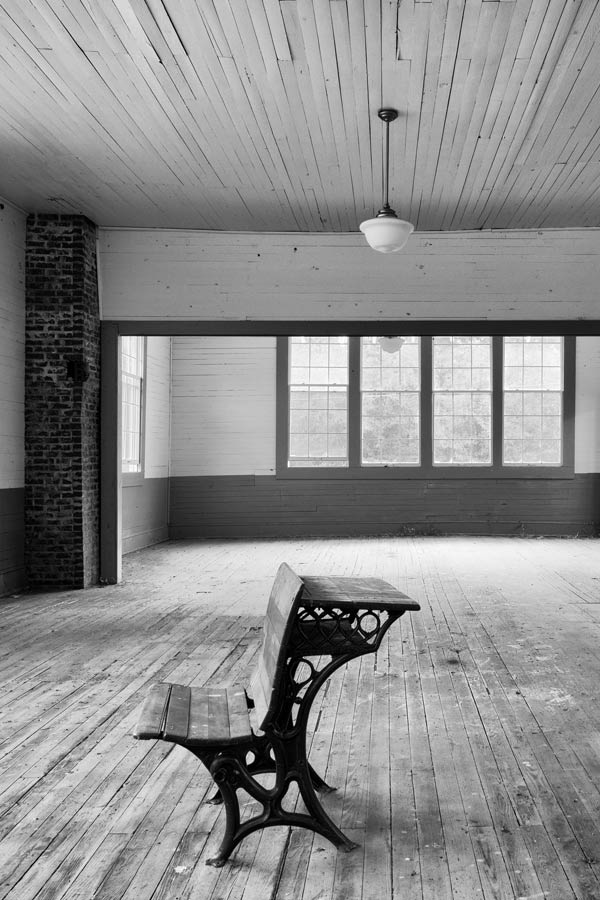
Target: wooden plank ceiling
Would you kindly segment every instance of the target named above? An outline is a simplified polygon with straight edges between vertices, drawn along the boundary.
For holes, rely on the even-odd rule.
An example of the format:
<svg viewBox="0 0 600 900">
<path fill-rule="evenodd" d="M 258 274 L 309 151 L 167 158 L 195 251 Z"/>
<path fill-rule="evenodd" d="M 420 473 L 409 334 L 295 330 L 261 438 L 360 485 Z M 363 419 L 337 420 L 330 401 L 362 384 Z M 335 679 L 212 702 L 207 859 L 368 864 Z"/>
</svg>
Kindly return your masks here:
<svg viewBox="0 0 600 900">
<path fill-rule="evenodd" d="M 600 227 L 600 4 L 591 0 L 136 0 L 0 0 L 0 195 L 29 211 L 83 212 L 100 225 L 179 227 L 217 230 L 351 232 L 381 206 L 383 126 L 376 115 L 381 106 L 397 107 L 401 117 L 391 125 L 390 204 L 423 231 L 505 228 Z"/>
</svg>

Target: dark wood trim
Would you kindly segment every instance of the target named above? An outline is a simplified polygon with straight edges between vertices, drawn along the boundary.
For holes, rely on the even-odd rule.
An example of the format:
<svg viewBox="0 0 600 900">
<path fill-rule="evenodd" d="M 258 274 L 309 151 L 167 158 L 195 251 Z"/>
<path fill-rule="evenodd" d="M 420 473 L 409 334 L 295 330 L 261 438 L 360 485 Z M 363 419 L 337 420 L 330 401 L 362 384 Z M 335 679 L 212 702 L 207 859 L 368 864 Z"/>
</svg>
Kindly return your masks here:
<svg viewBox="0 0 600 900">
<path fill-rule="evenodd" d="M 411 473 L 406 473 L 411 477 L 419 477 L 424 467 L 428 466 L 427 462 L 433 458 L 433 404 L 432 381 L 432 363 L 433 359 L 432 340 L 421 337 L 420 344 L 421 375 L 420 390 L 420 413 L 421 417 L 420 430 L 421 435 L 420 448 L 420 466 Z"/>
<path fill-rule="evenodd" d="M 492 340 L 492 459 L 500 466 L 503 458 L 503 392 L 502 388 L 503 382 L 504 344 L 503 335 L 493 335 Z"/>
<path fill-rule="evenodd" d="M 576 336 L 566 335 L 564 341 L 564 378 L 563 401 L 563 415 L 564 419 L 563 434 L 564 439 L 563 448 L 563 466 L 565 470 L 574 471 L 575 457 L 575 410 L 576 388 Z"/>
<path fill-rule="evenodd" d="M 122 551 L 122 534 L 121 415 L 120 352 L 119 332 L 116 326 L 104 323 L 101 328 L 101 438 L 100 529 L 100 580 L 105 583 L 118 583 L 121 579 Z"/>
<path fill-rule="evenodd" d="M 0 597 L 23 590 L 26 585 L 26 578 L 24 552 L 25 544 L 25 487 L 0 489 Z"/>
<path fill-rule="evenodd" d="M 277 337 L 276 356 L 276 468 L 278 472 L 287 471 L 288 441 L 289 427 L 288 373 L 289 361 L 289 345 L 287 337 Z"/>
<path fill-rule="evenodd" d="M 408 319 L 400 321 L 360 320 L 287 321 L 283 320 L 256 321 L 240 320 L 206 321 L 141 320 L 131 321 L 105 320 L 103 326 L 116 328 L 118 333 L 123 335 L 196 336 L 287 336 L 310 335 L 395 335 L 399 334 L 428 336 L 465 334 L 480 335 L 525 335 L 529 334 L 591 336 L 600 335 L 600 319 L 591 320 L 486 320 L 482 319 L 468 320 L 414 320 Z"/>
<path fill-rule="evenodd" d="M 360 336 L 350 336 L 348 345 L 349 355 L 349 374 L 347 404 L 348 469 L 354 471 L 361 469 L 361 444 L 362 444 L 360 427 L 361 417 L 361 403 L 360 360 L 361 355 Z"/>
</svg>

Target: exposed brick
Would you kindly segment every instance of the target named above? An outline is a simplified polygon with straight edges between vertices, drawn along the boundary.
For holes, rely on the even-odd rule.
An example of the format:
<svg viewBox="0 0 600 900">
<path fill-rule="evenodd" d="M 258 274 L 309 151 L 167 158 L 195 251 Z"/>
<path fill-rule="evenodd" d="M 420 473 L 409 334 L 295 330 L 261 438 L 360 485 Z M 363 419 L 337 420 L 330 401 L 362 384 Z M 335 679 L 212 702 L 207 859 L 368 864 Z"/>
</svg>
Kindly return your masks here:
<svg viewBox="0 0 600 900">
<path fill-rule="evenodd" d="M 26 265 L 26 413 L 25 432 L 26 454 L 26 561 L 28 580 L 30 586 L 81 587 L 95 583 L 98 578 L 99 542 L 99 467 L 100 331 L 96 260 L 96 228 L 86 217 L 55 214 L 35 214 L 28 218 Z M 85 362 L 89 374 L 85 381 L 79 382 L 69 377 L 68 359 Z"/>
</svg>

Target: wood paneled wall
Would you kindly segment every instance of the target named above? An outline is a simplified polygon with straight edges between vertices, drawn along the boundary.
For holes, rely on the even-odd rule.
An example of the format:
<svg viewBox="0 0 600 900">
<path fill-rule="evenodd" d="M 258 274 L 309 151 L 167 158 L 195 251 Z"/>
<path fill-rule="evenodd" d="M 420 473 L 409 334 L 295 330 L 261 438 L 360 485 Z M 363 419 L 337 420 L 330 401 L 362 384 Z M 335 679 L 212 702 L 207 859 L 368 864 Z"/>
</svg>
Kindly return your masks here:
<svg viewBox="0 0 600 900">
<path fill-rule="evenodd" d="M 122 518 L 122 553 L 128 553 L 167 540 L 169 536 L 168 526 L 169 478 L 146 478 L 138 484 L 123 487 Z"/>
<path fill-rule="evenodd" d="M 221 537 L 275 537 L 309 535 L 433 534 L 584 535 L 596 533 L 600 524 L 600 475 L 581 475 L 565 480 L 523 479 L 448 479 L 439 481 L 354 479 L 350 481 L 324 479 L 288 480 L 271 477 L 247 476 L 171 478 L 170 533 L 172 538 Z"/>
<path fill-rule="evenodd" d="M 550 320 L 599 319 L 597 286 L 600 282 L 600 229 L 581 229 L 415 233 L 401 253 L 383 255 L 370 250 L 361 234 L 262 234 L 136 229 L 100 229 L 100 261 L 104 320 L 174 322 L 287 320 L 291 321 L 360 320 L 394 321 L 433 320 Z"/>
<path fill-rule="evenodd" d="M 25 329 L 25 249 L 26 217 L 24 213 L 0 199 L 0 595 L 21 588 L 24 582 L 24 378 Z"/>
<path fill-rule="evenodd" d="M 385 256 L 369 250 L 361 235 L 262 234 L 103 228 L 100 233 L 100 258 L 104 320 L 135 326 L 149 323 L 165 333 L 222 322 L 231 329 L 236 323 L 373 322 L 392 323 L 402 333 L 402 323 L 503 321 L 580 322 L 582 335 L 587 321 L 599 320 L 597 286 L 600 282 L 600 229 L 488 232 L 416 233 L 402 253 Z M 200 338 L 195 345 L 175 337 L 171 455 L 170 534 L 175 537 L 210 534 L 345 533 L 412 528 L 510 533 L 528 528 L 538 533 L 574 533 L 599 520 L 595 478 L 548 484 L 542 481 L 463 484 L 460 479 L 444 482 L 406 482 L 391 489 L 389 483 L 289 482 L 275 476 L 275 356 L 272 338 Z M 591 339 L 581 354 L 578 407 L 585 411 L 576 431 L 576 472 L 599 472 L 600 442 L 595 416 L 600 366 L 597 344 Z"/>
<path fill-rule="evenodd" d="M 600 472 L 600 338 L 591 336 L 579 336 L 576 342 L 576 404 L 575 427 L 575 472 L 583 473 Z"/>
<path fill-rule="evenodd" d="M 173 337 L 172 419 L 171 475 L 186 476 L 257 474 L 275 474 L 276 338 L 232 337 Z"/>
<path fill-rule="evenodd" d="M 176 538 L 219 536 L 400 533 L 593 534 L 600 522 L 600 475 L 580 474 L 574 479 L 465 479 L 425 480 L 421 478 L 379 481 L 372 479 L 345 481 L 328 478 L 289 480 L 271 475 L 275 467 L 275 361 L 274 338 L 241 338 L 173 337 L 172 477 L 170 481 L 170 536 Z M 600 337 L 577 338 L 578 380 L 576 392 L 576 427 L 575 468 L 578 473 L 600 473 L 600 434 L 597 427 L 600 407 Z"/>
<path fill-rule="evenodd" d="M 144 475 L 146 479 L 167 478 L 169 474 L 170 430 L 171 359 L 171 341 L 170 337 L 147 337 L 146 346 L 146 370 L 145 441 Z"/>
</svg>

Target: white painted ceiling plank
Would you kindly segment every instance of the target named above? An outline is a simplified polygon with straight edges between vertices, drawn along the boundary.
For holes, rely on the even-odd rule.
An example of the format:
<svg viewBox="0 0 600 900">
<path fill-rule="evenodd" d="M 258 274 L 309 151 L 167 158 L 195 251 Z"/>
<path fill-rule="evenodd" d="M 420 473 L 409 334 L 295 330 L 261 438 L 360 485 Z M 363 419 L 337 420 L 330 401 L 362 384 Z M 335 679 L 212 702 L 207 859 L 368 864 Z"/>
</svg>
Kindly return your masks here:
<svg viewBox="0 0 600 900">
<path fill-rule="evenodd" d="M 419 133 L 423 92 L 422 88 L 425 76 L 428 33 L 431 11 L 431 4 L 417 3 L 414 7 L 414 11 L 411 23 L 414 42 L 405 41 L 405 46 L 409 47 L 410 58 L 411 62 L 407 109 L 406 154 L 406 171 L 411 192 L 406 217 L 413 223 L 417 223 L 418 201 L 414 194 L 415 173 L 419 163 L 418 153 Z M 403 31 L 407 27 L 403 24 Z"/>
<path fill-rule="evenodd" d="M 545 88 L 552 75 L 554 65 L 564 42 L 564 37 L 577 13 L 579 6 L 579 0 L 574 0 L 570 5 L 566 5 L 560 0 L 553 0 L 546 11 L 544 5 L 534 0 L 526 26 L 527 42 L 523 39 L 517 52 L 518 56 L 524 53 L 524 45 L 531 53 L 528 66 L 515 101 L 515 114 L 512 118 L 513 127 L 510 132 L 510 144 L 495 168 L 497 175 L 493 185 L 497 210 L 503 207 L 511 185 L 515 184 L 518 179 L 509 176 L 523 142 L 537 113 L 537 105 L 531 98 L 543 96 Z M 482 226 L 487 228 L 488 218 L 483 217 Z"/>
<path fill-rule="evenodd" d="M 0 138 L 7 149 L 0 174 L 0 193 L 24 208 L 43 208 L 53 196 L 55 208 L 80 210 L 109 223 L 177 225 L 199 223 L 202 227 L 350 231 L 379 208 L 384 131 L 376 111 L 386 105 L 399 109 L 400 119 L 391 125 L 390 202 L 399 214 L 430 230 L 526 226 L 600 225 L 597 184 L 600 63 L 600 4 L 579 0 L 437 0 L 433 3 L 408 0 L 123 0 L 0 0 Z"/>
<path fill-rule="evenodd" d="M 487 180 L 494 161 L 508 143 L 506 132 L 507 123 L 513 112 L 514 99 L 527 66 L 527 61 L 514 59 L 521 39 L 525 22 L 529 12 L 531 0 L 514 5 L 509 29 L 500 63 L 489 100 L 484 119 L 480 127 L 481 137 L 470 172 L 466 180 L 463 196 L 470 214 L 463 219 L 474 228 L 479 227 L 478 211 L 485 203 L 489 194 Z"/>
<path fill-rule="evenodd" d="M 364 174 L 361 164 L 355 90 L 347 8 L 345 3 L 337 2 L 331 4 L 331 18 L 335 47 L 335 52 L 340 88 L 340 123 L 338 136 L 343 143 L 348 161 L 348 179 L 345 185 L 345 193 L 348 198 L 347 208 L 348 212 L 347 226 L 350 231 L 353 210 L 364 210 L 366 202 L 364 184 Z M 358 223 L 354 222 L 354 229 Z"/>
<path fill-rule="evenodd" d="M 350 145 L 358 151 L 358 157 L 352 165 L 352 172 L 360 172 L 360 182 L 356 178 L 355 193 L 359 184 L 361 189 L 356 208 L 366 213 L 372 202 L 373 192 L 373 168 L 371 164 L 371 125 L 369 113 L 369 102 L 367 56 L 367 34 L 368 28 L 363 3 L 351 3 L 347 5 L 348 12 L 347 19 L 349 40 L 352 80 L 352 101 L 344 104 L 344 119 L 350 122 L 351 134 L 357 134 Z M 380 25 L 377 21 L 373 33 L 373 39 L 376 40 L 380 32 Z M 342 8 L 344 4 L 334 3 L 332 9 L 334 13 L 338 7 Z"/>
<path fill-rule="evenodd" d="M 264 0 L 264 6 L 269 25 L 274 46 L 276 50 L 277 59 L 281 61 L 291 61 L 292 58 L 281 10 L 278 0 Z M 258 4 L 260 0 L 255 0 Z"/>
<path fill-rule="evenodd" d="M 450 220 L 450 227 L 464 228 L 464 215 L 470 193 L 469 174 L 478 170 L 481 158 L 485 155 L 485 141 L 481 135 L 482 126 L 487 112 L 509 32 L 514 7 L 504 4 L 498 4 L 496 15 L 489 29 L 489 41 L 481 61 L 474 57 L 471 75 L 479 80 L 476 97 L 464 143 L 467 152 L 462 155 L 456 172 L 455 187 L 457 201 L 453 216 Z M 472 148 L 472 155 L 468 158 L 468 148 Z M 483 44 L 483 34 L 480 40 Z"/>
<path fill-rule="evenodd" d="M 515 165 L 522 165 L 530 154 L 535 157 L 546 147 L 550 133 L 578 79 L 580 69 L 591 56 L 594 49 L 594 34 L 600 29 L 600 11 L 597 6 L 590 5 L 579 9 L 579 14 L 566 36 L 555 63 L 552 78 L 548 83 L 544 97 L 544 115 L 537 115 L 523 141 L 515 160 Z M 590 21 L 594 15 L 597 21 L 590 26 Z"/>
<path fill-rule="evenodd" d="M 445 3 L 431 4 L 431 16 L 425 68 L 417 154 L 418 163 L 416 167 L 413 188 L 413 204 L 420 222 L 425 220 L 424 207 L 430 206 L 431 200 L 430 188 L 434 184 L 443 125 L 445 121 L 450 88 L 450 68 L 455 62 L 455 51 L 457 30 L 453 28 L 454 21 L 451 15 L 447 18 L 448 11 Z M 450 53 L 447 40 L 453 45 Z M 442 61 L 451 63 L 442 68 Z M 444 60 L 443 51 L 446 46 L 446 56 Z M 456 16 L 456 25 L 461 21 Z M 443 79 L 447 79 L 444 84 L 439 84 Z M 427 195 L 424 199 L 424 191 Z"/>
<path fill-rule="evenodd" d="M 278 145 L 292 152 L 292 163 L 290 167 L 293 174 L 289 181 L 295 188 L 298 204 L 305 209 L 304 217 L 309 230 L 319 230 L 319 221 L 311 216 L 311 207 L 306 198 L 306 189 L 314 189 L 319 179 L 313 152 L 309 141 L 303 141 L 300 133 L 304 123 L 301 117 L 293 114 L 282 78 L 281 70 L 272 39 L 269 24 L 261 4 L 257 5 L 256 0 L 250 0 L 248 7 L 248 15 L 245 28 L 243 19 L 244 11 L 243 0 L 238 0 L 236 7 L 237 18 L 241 20 L 243 34 L 247 34 L 251 25 L 255 28 L 258 48 L 262 57 L 264 69 L 259 67 L 257 59 L 254 70 L 259 72 L 257 79 L 263 101 L 272 99 L 274 105 L 269 104 L 269 110 L 276 108 L 278 115 L 270 112 L 269 118 L 272 123 L 276 123 L 274 134 Z M 304 147 L 308 147 L 308 153 L 304 152 Z"/>
<path fill-rule="evenodd" d="M 331 11 L 328 0 L 314 0 L 314 5 L 308 0 L 298 0 L 297 7 L 306 60 L 310 76 L 321 133 L 333 152 L 331 158 L 329 174 L 332 182 L 332 202 L 336 204 L 341 230 L 348 230 L 348 224 L 353 218 L 349 188 L 351 181 L 350 163 L 345 139 L 340 76 L 338 67 Z"/>
<path fill-rule="evenodd" d="M 499 54 L 497 43 L 503 46 L 505 35 L 497 34 L 497 23 L 499 19 L 499 4 L 483 3 L 477 23 L 477 29 L 473 38 L 473 47 L 467 80 L 465 86 L 454 140 L 447 163 L 448 185 L 452 185 L 452 190 L 446 192 L 447 201 L 442 220 L 448 231 L 456 213 L 456 208 L 467 171 L 474 154 L 479 134 L 479 127 L 484 116 L 491 86 L 488 81 L 488 75 L 493 76 L 495 70 L 493 63 L 489 73 L 486 67 L 489 52 Z"/>
</svg>

